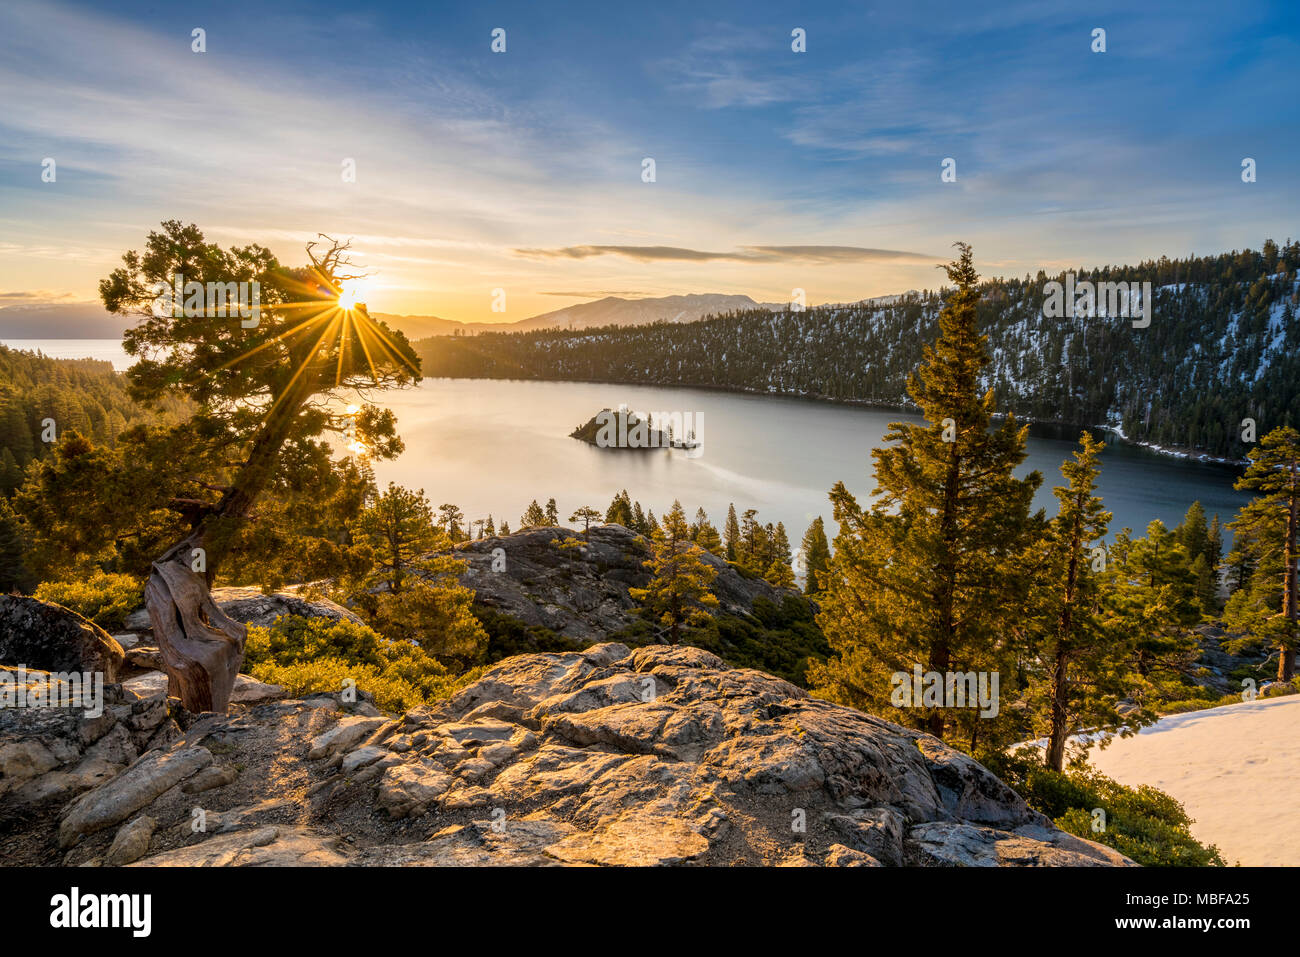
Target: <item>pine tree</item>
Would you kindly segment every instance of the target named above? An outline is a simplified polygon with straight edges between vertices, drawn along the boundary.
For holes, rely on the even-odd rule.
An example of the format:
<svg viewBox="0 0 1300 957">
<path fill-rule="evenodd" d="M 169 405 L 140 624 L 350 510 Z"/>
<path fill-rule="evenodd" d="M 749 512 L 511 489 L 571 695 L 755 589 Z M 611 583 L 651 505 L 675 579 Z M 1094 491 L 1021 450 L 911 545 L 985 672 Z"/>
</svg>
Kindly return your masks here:
<svg viewBox="0 0 1300 957">
<path fill-rule="evenodd" d="M 1132 539 L 1126 528 L 1118 537 L 1111 550 L 1114 579 L 1106 594 L 1107 615 L 1113 631 L 1134 648 L 1137 673 L 1144 681 L 1155 681 L 1161 673 L 1175 674 L 1186 670 L 1195 655 L 1196 643 L 1190 629 L 1202 619 L 1202 608 L 1196 591 L 1196 579 L 1186 551 L 1174 533 L 1157 519 L 1148 525 L 1146 538 Z"/>
<path fill-rule="evenodd" d="M 626 489 L 615 495 L 606 513 L 605 518 L 605 524 L 617 524 L 627 528 L 635 530 L 630 498 Z"/>
<path fill-rule="evenodd" d="M 984 336 L 977 329 L 978 280 L 968 245 L 960 244 L 960 258 L 946 268 L 954 286 L 939 317 L 939 339 L 924 350 L 922 367 L 909 379 L 908 390 L 927 424 L 893 423 L 885 438 L 889 445 L 873 451 L 876 490 L 870 510 L 864 510 L 841 482 L 830 493 L 840 529 L 818 618 L 835 656 L 809 668 L 809 680 L 824 697 L 888 714 L 895 676 L 919 664 L 928 672 L 995 672 L 1006 666 L 1010 640 L 1021 633 L 1029 581 L 1027 553 L 1039 529 L 1028 510 L 1042 475 L 1015 478 L 1014 469 L 1024 461 L 1027 430 L 1010 414 L 993 430 L 994 395 L 980 390 L 980 375 L 990 361 Z M 930 707 L 893 715 L 943 738 L 950 720 L 947 709 Z M 975 739 L 977 723 L 957 715 Z"/>
<path fill-rule="evenodd" d="M 1128 690 L 1126 682 L 1130 648 L 1105 630 L 1101 610 L 1101 591 L 1105 570 L 1105 552 L 1098 551 L 1111 517 L 1095 494 L 1102 445 L 1084 431 L 1073 461 L 1067 460 L 1060 469 L 1068 485 L 1053 490 L 1059 502 L 1059 512 L 1049 525 L 1039 569 L 1041 646 L 1036 650 L 1045 670 L 1044 690 L 1048 746 L 1045 755 L 1046 766 L 1058 772 L 1064 769 L 1066 740 L 1083 728 L 1113 730 L 1134 716 L 1121 717 L 1116 707 Z"/>
<path fill-rule="evenodd" d="M 439 524 L 452 542 L 460 542 L 465 536 L 461 525 L 465 517 L 463 512 L 455 504 L 441 504 L 439 508 Z"/>
<path fill-rule="evenodd" d="M 496 531 L 493 517 L 490 513 L 487 518 L 484 530 L 486 537 L 495 537 Z"/>
<path fill-rule="evenodd" d="M 675 502 L 662 524 L 652 532 L 651 558 L 643 564 L 652 572 L 652 579 L 645 588 L 629 588 L 630 596 L 644 603 L 648 614 L 668 629 L 669 642 L 675 644 L 680 640 L 682 625 L 701 622 L 711 617 L 710 610 L 718 606 L 717 598 L 709 591 L 717 572 L 703 557 L 705 551 L 690 541 L 685 514 L 679 502 Z"/>
<path fill-rule="evenodd" d="M 545 510 L 546 525 L 550 526 L 559 526 L 559 518 L 558 507 L 555 498 L 549 498 Z"/>
<path fill-rule="evenodd" d="M 650 531 L 647 523 L 645 514 L 642 510 L 641 504 L 638 501 L 633 504 L 631 514 L 631 526 L 633 530 L 642 535 L 649 535 Z"/>
<path fill-rule="evenodd" d="M 545 512 L 535 498 L 528 507 L 520 520 L 520 528 L 525 529 L 543 527 L 549 524 Z"/>
<path fill-rule="evenodd" d="M 1297 530 L 1300 523 L 1300 433 L 1287 425 L 1270 431 L 1249 454 L 1251 464 L 1235 486 L 1238 490 L 1252 490 L 1259 493 L 1254 510 L 1244 510 L 1237 523 L 1250 522 L 1282 557 L 1281 616 L 1269 630 L 1279 652 L 1278 681 L 1289 682 L 1294 677 L 1296 649 L 1300 641 L 1300 607 L 1297 596 Z M 1284 521 L 1267 525 L 1260 519 L 1274 513 L 1284 515 Z M 1274 528 L 1281 531 L 1280 538 Z"/>
<path fill-rule="evenodd" d="M 400 592 L 406 585 L 410 569 L 417 564 L 418 558 L 444 544 L 443 536 L 435 523 L 433 512 L 422 490 L 412 491 L 390 482 L 386 491 L 371 505 L 364 510 L 354 524 L 353 533 L 357 540 L 371 546 L 382 564 L 379 578 L 390 591 Z"/>
<path fill-rule="evenodd" d="M 816 595 L 821 589 L 820 579 L 826 573 L 830 560 L 830 546 L 825 532 L 823 519 L 819 515 L 809 526 L 802 541 L 801 548 L 806 579 L 805 594 Z"/>
<path fill-rule="evenodd" d="M 26 592 L 34 588 L 37 583 L 27 568 L 25 557 L 26 548 L 25 535 L 20 521 L 7 500 L 0 496 L 0 595 L 14 591 Z"/>
<path fill-rule="evenodd" d="M 697 508 L 696 519 L 691 528 L 691 536 L 693 541 L 705 550 L 722 558 L 724 552 L 722 541 L 717 530 L 710 522 L 704 508 Z"/>
<path fill-rule="evenodd" d="M 569 518 L 570 521 L 583 523 L 584 536 L 589 539 L 589 530 L 591 522 L 601 519 L 601 513 L 595 508 L 588 506 L 583 506 L 575 511 Z"/>
<path fill-rule="evenodd" d="M 725 557 L 732 562 L 738 561 L 738 547 L 740 539 L 740 531 L 734 503 L 729 506 L 723 534 L 723 540 L 725 547 Z"/>
<path fill-rule="evenodd" d="M 783 523 L 778 520 L 771 538 L 773 559 L 788 568 L 792 568 L 792 553 L 788 535 Z"/>
<path fill-rule="evenodd" d="M 772 586 L 780 588 L 794 588 L 796 583 L 794 573 L 791 565 L 783 563 L 778 559 L 774 559 L 768 567 L 763 577 Z"/>
<path fill-rule="evenodd" d="M 23 471 L 10 448 L 0 448 L 0 498 L 8 498 L 23 483 Z"/>
<path fill-rule="evenodd" d="M 500 536 L 508 536 L 511 534 L 511 530 L 507 520 L 503 520 L 500 530 Z"/>
<path fill-rule="evenodd" d="M 761 575 L 766 569 L 767 565 L 764 561 L 764 553 L 767 547 L 766 535 L 761 524 L 757 519 L 757 510 L 752 508 L 744 511 L 741 519 L 739 538 L 736 549 L 736 561 L 743 568 L 753 574 Z"/>
</svg>

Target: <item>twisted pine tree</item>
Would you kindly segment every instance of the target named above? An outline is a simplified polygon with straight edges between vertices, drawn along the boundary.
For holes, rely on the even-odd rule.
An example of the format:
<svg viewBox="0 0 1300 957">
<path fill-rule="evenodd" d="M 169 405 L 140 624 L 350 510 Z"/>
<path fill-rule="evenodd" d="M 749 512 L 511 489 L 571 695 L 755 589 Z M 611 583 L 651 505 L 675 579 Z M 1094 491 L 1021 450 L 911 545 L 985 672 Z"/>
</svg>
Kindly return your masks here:
<svg viewBox="0 0 1300 957">
<path fill-rule="evenodd" d="M 209 587 L 260 496 L 288 461 L 320 453 L 324 434 L 350 435 L 375 458 L 393 457 L 403 449 L 392 412 L 366 403 L 350 415 L 330 399 L 419 382 L 419 362 L 404 336 L 370 317 L 364 306 L 343 301 L 344 283 L 356 279 L 344 245 L 333 241 L 320 253 L 315 242 L 306 246 L 311 265 L 293 269 L 281 265 L 267 248 L 255 245 L 226 250 L 206 241 L 198 227 L 169 220 L 148 237 L 144 253 L 126 252 L 122 266 L 100 283 L 100 295 L 109 312 L 139 319 L 124 335 L 125 350 L 137 360 L 128 373 L 132 398 L 152 403 L 176 395 L 192 402 L 194 414 L 182 424 L 156 431 L 149 439 L 159 474 L 175 483 L 172 505 L 185 516 L 190 531 L 153 563 L 144 593 L 169 680 L 169 690 L 190 711 L 225 711 L 243 656 L 245 627 L 226 616 L 211 598 Z M 210 284 L 258 282 L 260 305 L 254 324 L 217 306 Z M 202 283 L 208 295 L 179 308 L 154 309 L 159 284 L 175 283 Z"/>
<path fill-rule="evenodd" d="M 920 369 L 908 379 L 908 392 L 924 414 L 925 424 L 892 423 L 884 447 L 873 451 L 876 488 L 869 509 L 864 509 L 840 481 L 829 494 L 840 529 L 826 577 L 818 620 L 835 654 L 825 664 L 811 666 L 808 677 L 821 695 L 885 715 L 943 738 L 951 712 L 943 707 L 914 708 L 903 714 L 891 709 L 892 676 L 921 664 L 926 672 L 995 671 L 1008 663 L 1012 642 L 1024 634 L 1029 580 L 1027 555 L 1040 528 L 1028 509 L 1043 477 L 1037 472 L 1018 480 L 1012 472 L 1024 460 L 1027 431 L 1011 414 L 993 429 L 993 392 L 981 390 L 981 373 L 990 362 L 985 339 L 977 327 L 978 280 L 969 246 L 959 243 L 960 257 L 945 268 L 953 288 L 940 315 L 938 340 L 925 348 Z M 971 711 L 960 718 L 973 741 L 979 732 Z"/>
</svg>

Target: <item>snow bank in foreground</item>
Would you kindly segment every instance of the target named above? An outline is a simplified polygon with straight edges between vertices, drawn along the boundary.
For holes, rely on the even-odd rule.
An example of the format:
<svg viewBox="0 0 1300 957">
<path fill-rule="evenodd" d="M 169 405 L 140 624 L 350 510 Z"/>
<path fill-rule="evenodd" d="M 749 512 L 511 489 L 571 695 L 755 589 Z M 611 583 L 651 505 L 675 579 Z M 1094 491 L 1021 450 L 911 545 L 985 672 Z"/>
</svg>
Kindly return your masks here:
<svg viewBox="0 0 1300 957">
<path fill-rule="evenodd" d="M 1133 737 L 1115 740 L 1105 749 L 1091 748 L 1090 763 L 1101 772 L 1128 786 L 1151 784 L 1180 801 L 1194 822 L 1190 831 L 1200 842 L 1217 845 L 1227 864 L 1300 866 L 1300 802 L 1296 798 L 1296 783 L 1300 778 L 1300 694 L 1165 717 Z"/>
</svg>

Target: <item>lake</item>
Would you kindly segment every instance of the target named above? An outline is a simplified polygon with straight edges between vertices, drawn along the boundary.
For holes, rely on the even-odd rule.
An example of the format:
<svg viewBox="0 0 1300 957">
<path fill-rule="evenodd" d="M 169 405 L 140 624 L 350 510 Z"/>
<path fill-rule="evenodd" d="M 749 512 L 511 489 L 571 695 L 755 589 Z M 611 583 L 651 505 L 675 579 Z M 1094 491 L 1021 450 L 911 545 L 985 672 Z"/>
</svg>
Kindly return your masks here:
<svg viewBox="0 0 1300 957">
<path fill-rule="evenodd" d="M 584 504 L 603 510 L 621 488 L 660 517 L 679 498 L 691 518 L 701 505 L 720 529 L 730 502 L 739 514 L 752 506 L 764 522 L 783 521 L 795 547 L 812 518 L 822 515 L 833 533 L 827 491 L 840 479 L 863 502 L 872 488 L 870 448 L 879 444 L 889 422 L 915 418 L 891 411 L 708 390 L 513 380 L 427 379 L 416 389 L 385 394 L 380 400 L 395 411 L 407 451 L 397 460 L 376 464 L 377 479 L 423 489 L 434 506 L 455 502 L 471 520 L 491 515 L 516 527 L 529 501 L 556 498 L 563 520 Z M 1112 441 L 1103 452 L 1099 491 L 1113 516 L 1112 535 L 1125 525 L 1140 533 L 1153 518 L 1175 526 L 1195 499 L 1226 523 L 1249 498 L 1231 487 L 1237 472 L 1230 467 L 1182 460 Z M 568 435 L 602 409 L 623 404 L 640 412 L 689 412 L 699 417 L 702 454 L 694 458 L 677 449 L 639 452 L 597 449 Z M 1046 479 L 1035 503 L 1056 514 L 1052 485 L 1061 482 L 1059 467 L 1075 443 L 1044 432 L 1032 436 L 1022 474 L 1037 468 Z M 39 348 L 50 356 L 104 358 L 125 369 L 128 360 L 117 342 L 90 340 L 7 341 L 16 348 Z"/>
</svg>

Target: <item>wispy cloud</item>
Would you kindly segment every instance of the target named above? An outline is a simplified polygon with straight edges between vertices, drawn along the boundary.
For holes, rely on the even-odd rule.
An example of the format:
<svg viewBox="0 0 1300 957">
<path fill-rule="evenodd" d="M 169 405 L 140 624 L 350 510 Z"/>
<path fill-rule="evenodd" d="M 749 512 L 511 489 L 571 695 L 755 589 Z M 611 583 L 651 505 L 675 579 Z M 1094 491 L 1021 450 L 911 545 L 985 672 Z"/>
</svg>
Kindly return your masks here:
<svg viewBox="0 0 1300 957">
<path fill-rule="evenodd" d="M 0 291 L 0 302 L 17 303 L 60 303 L 75 300 L 76 296 L 71 293 L 59 293 L 43 290 L 37 291 Z"/>
<path fill-rule="evenodd" d="M 653 293 L 642 291 L 543 291 L 536 293 L 539 295 L 570 298 L 597 299 L 609 297 L 628 298 L 639 298 L 652 297 Z"/>
<path fill-rule="evenodd" d="M 539 259 L 587 259 L 600 256 L 613 255 L 644 262 L 662 261 L 764 263 L 782 262 L 818 264 L 880 262 L 932 263 L 941 261 L 942 257 L 906 251 L 835 245 L 764 245 L 742 246 L 736 251 L 710 251 L 668 246 L 578 245 L 555 248 L 518 248 L 513 251 L 520 256 Z"/>
</svg>

